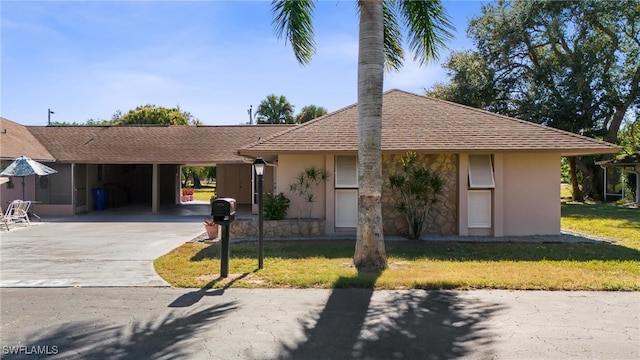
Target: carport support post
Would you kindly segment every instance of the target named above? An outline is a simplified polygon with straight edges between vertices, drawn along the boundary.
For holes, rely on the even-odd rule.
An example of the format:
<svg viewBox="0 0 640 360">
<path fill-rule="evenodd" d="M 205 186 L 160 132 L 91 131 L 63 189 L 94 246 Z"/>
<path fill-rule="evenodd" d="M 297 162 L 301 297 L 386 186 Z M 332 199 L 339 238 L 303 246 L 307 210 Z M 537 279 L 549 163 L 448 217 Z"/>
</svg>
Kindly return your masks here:
<svg viewBox="0 0 640 360">
<path fill-rule="evenodd" d="M 152 213 L 157 213 L 159 209 L 159 182 L 158 178 L 159 178 L 158 164 L 154 163 L 153 165 L 152 163 Z"/>
<path fill-rule="evenodd" d="M 224 278 L 228 277 L 229 261 L 230 254 L 229 245 L 229 230 L 230 224 L 222 224 L 221 250 L 220 273 L 220 277 Z"/>
</svg>

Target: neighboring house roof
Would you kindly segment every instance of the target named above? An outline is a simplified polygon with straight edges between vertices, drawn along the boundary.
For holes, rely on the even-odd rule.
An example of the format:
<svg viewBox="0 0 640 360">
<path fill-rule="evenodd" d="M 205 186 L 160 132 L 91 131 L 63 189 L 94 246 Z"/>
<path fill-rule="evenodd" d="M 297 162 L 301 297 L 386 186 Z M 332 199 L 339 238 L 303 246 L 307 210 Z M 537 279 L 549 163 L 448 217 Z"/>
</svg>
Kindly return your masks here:
<svg viewBox="0 0 640 360">
<path fill-rule="evenodd" d="M 597 161 L 596 164 L 603 167 L 618 166 L 631 166 L 635 165 L 640 164 L 640 153 L 633 153 L 635 154 L 630 154 L 622 158 L 606 160 L 602 161 Z"/>
<path fill-rule="evenodd" d="M 237 149 L 262 137 L 267 137 L 296 125 L 239 125 L 237 126 L 77 126 L 27 127 L 30 132 L 51 154 L 59 162 L 86 163 L 133 163 L 188 164 L 192 165 L 241 162 L 245 159 L 237 154 Z"/>
<path fill-rule="evenodd" d="M 382 151 L 414 151 L 436 153 L 485 152 L 556 152 L 566 155 L 581 155 L 601 153 L 616 153 L 621 149 L 616 145 L 564 131 L 450 102 L 418 95 L 398 90 L 390 90 L 383 94 Z M 281 133 L 262 139 L 239 150 L 240 155 L 259 156 L 291 152 L 357 152 L 357 103 Z"/>
<path fill-rule="evenodd" d="M 55 160 L 51 153 L 39 142 L 33 136 L 26 127 L 22 125 L 1 117 L 0 118 L 0 158 L 4 160 L 12 160 L 21 156 L 25 156 L 37 161 L 49 162 Z"/>
</svg>

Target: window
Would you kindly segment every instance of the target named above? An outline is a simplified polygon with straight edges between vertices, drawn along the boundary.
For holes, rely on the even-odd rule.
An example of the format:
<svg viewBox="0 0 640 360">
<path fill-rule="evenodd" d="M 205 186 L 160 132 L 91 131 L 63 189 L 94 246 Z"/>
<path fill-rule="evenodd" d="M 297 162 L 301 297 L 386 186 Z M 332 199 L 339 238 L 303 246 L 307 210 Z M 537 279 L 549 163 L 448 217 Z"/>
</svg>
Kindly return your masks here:
<svg viewBox="0 0 640 360">
<path fill-rule="evenodd" d="M 358 188 L 358 175 L 357 156 L 336 156 L 335 165 L 335 188 Z"/>
<path fill-rule="evenodd" d="M 357 226 L 358 202 L 358 169 L 356 156 L 335 156 L 335 226 L 342 228 L 349 228 Z"/>
<path fill-rule="evenodd" d="M 495 188 L 494 176 L 491 155 L 469 155 L 469 188 L 484 189 Z"/>
</svg>

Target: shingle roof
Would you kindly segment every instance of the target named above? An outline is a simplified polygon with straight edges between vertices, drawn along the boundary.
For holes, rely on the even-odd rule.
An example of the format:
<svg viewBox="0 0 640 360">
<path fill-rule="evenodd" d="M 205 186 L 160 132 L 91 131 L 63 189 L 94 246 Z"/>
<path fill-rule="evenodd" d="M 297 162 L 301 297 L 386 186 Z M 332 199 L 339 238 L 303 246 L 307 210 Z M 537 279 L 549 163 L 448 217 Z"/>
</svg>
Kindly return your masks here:
<svg viewBox="0 0 640 360">
<path fill-rule="evenodd" d="M 31 134 L 50 151 L 51 155 L 59 162 L 94 163 L 129 163 L 204 164 L 240 162 L 244 159 L 237 154 L 237 149 L 253 142 L 262 137 L 267 137 L 291 127 L 291 125 L 240 125 L 236 126 L 122 126 L 105 127 L 85 126 L 51 127 L 27 127 Z"/>
<path fill-rule="evenodd" d="M 609 143 L 548 127 L 496 114 L 470 107 L 397 90 L 389 90 L 383 96 L 382 151 L 415 151 L 437 153 L 482 152 L 557 152 L 567 155 L 575 155 L 618 152 L 621 148 Z M 239 150 L 240 154 L 249 155 L 294 152 L 350 152 L 357 151 L 357 103 L 299 126 L 247 146 Z"/>
<path fill-rule="evenodd" d="M 14 159 L 21 156 L 25 156 L 37 161 L 54 161 L 54 158 L 50 152 L 38 142 L 25 126 L 14 122 L 4 118 L 0 117 L 0 159 Z"/>
</svg>

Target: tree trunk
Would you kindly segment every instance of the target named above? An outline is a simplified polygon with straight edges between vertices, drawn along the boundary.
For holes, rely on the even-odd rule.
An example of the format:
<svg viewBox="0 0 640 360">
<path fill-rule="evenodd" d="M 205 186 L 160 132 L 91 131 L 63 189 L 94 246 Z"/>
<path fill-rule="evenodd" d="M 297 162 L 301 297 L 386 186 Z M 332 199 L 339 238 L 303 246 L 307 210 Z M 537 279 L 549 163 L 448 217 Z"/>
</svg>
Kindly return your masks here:
<svg viewBox="0 0 640 360">
<path fill-rule="evenodd" d="M 576 157 L 568 157 L 570 167 L 570 171 L 572 190 L 572 195 L 573 201 L 583 202 L 584 200 L 583 195 L 579 187 L 577 176 L 577 172 Z"/>
<path fill-rule="evenodd" d="M 369 270 L 386 268 L 387 264 L 382 223 L 381 199 L 382 185 L 381 152 L 382 102 L 384 66 L 383 13 L 383 1 L 379 0 L 359 1 L 360 17 L 359 32 L 358 81 L 358 172 L 358 214 L 357 235 L 354 259 L 354 264 L 358 270 Z"/>
</svg>

